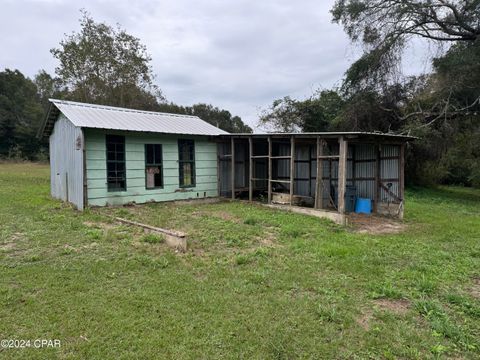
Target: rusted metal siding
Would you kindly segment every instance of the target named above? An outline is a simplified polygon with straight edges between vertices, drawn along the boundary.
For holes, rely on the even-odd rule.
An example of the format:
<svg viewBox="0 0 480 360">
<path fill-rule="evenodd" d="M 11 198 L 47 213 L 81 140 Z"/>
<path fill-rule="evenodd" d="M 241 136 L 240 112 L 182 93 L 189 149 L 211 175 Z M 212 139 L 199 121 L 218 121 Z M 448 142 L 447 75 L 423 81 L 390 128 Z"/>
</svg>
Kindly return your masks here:
<svg viewBox="0 0 480 360">
<path fill-rule="evenodd" d="M 74 126 L 63 114 L 60 114 L 58 119 L 55 123 L 52 133 L 49 140 L 50 144 L 51 191 L 52 197 L 73 203 L 79 210 L 83 210 L 84 205 L 83 194 L 83 152 L 84 142 L 82 129 Z"/>
<path fill-rule="evenodd" d="M 390 184 L 390 192 L 396 196 L 393 196 L 387 191 L 381 186 L 379 190 L 380 198 L 380 202 L 388 203 L 397 201 L 395 197 L 399 197 L 400 192 L 399 189 L 399 162 L 400 146 L 396 145 L 382 145 L 380 153 L 381 157 L 380 164 L 380 180 L 387 188 Z"/>
</svg>

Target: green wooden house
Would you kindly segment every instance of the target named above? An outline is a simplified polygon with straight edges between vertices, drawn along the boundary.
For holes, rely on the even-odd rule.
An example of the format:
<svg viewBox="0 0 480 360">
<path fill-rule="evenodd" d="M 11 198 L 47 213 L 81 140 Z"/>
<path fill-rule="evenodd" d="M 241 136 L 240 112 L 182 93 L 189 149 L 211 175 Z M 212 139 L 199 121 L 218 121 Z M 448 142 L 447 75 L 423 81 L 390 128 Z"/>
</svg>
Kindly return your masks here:
<svg viewBox="0 0 480 360">
<path fill-rule="evenodd" d="M 51 193 L 53 197 L 72 203 L 81 210 L 88 206 L 101 206 L 126 204 L 131 202 L 142 203 L 153 201 L 161 201 L 213 197 L 218 196 L 217 165 L 217 146 L 214 140 L 215 136 L 228 134 L 226 132 L 194 116 L 152 112 L 51 99 L 50 109 L 38 136 L 49 137 L 51 173 Z"/>
</svg>

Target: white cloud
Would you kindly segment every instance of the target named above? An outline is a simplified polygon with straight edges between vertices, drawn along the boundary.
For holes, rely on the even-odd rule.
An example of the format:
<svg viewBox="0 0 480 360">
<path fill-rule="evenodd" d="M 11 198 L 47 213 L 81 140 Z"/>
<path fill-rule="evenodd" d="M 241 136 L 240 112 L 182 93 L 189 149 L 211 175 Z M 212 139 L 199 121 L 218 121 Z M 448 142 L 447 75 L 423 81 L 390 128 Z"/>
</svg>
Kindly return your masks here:
<svg viewBox="0 0 480 360">
<path fill-rule="evenodd" d="M 48 49 L 57 46 L 63 35 L 79 29 L 80 6 L 90 12 L 95 20 L 112 24 L 119 23 L 130 33 L 140 38 L 153 58 L 153 66 L 159 85 L 169 100 L 186 105 L 201 102 L 210 103 L 227 109 L 240 116 L 251 125 L 255 125 L 259 108 L 266 107 L 275 99 L 286 95 L 299 96 L 308 96 L 318 87 L 330 87 L 339 82 L 355 55 L 350 49 L 349 42 L 340 26 L 331 23 L 329 10 L 335 1 L 301 0 L 294 2 L 290 0 L 240 0 L 235 2 L 220 0 L 191 1 L 187 0 L 136 1 L 91 0 L 78 3 L 65 0 L 33 0 L 29 1 L 8 1 L 3 4 L 0 16 L 0 67 L 17 68 L 31 77 L 41 68 L 53 73 L 56 64 Z"/>
</svg>

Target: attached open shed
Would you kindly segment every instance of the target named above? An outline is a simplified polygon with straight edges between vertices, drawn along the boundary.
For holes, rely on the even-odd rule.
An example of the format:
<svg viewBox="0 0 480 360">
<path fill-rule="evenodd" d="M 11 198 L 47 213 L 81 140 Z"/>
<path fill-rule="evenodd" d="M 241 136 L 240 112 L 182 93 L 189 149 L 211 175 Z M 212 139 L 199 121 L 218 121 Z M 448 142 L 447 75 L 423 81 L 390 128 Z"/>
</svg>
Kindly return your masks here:
<svg viewBox="0 0 480 360">
<path fill-rule="evenodd" d="M 324 133 L 231 134 L 218 136 L 219 183 L 218 187 L 220 195 L 225 197 L 265 200 L 270 204 L 308 207 L 340 223 L 345 223 L 346 213 L 354 211 L 356 202 L 360 199 L 370 201 L 374 213 L 388 214 L 402 218 L 404 206 L 404 157 L 406 144 L 412 137 L 378 133 L 354 132 L 328 132 Z"/>
</svg>

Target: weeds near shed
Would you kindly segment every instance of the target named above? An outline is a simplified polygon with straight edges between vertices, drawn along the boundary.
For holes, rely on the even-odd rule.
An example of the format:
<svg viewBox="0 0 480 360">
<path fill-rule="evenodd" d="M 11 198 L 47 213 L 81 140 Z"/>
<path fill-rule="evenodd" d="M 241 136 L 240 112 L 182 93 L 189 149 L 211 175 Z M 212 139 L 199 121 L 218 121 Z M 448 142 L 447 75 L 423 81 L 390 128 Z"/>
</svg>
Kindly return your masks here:
<svg viewBox="0 0 480 360">
<path fill-rule="evenodd" d="M 149 233 L 142 236 L 141 241 L 151 244 L 157 244 L 165 242 L 165 237 L 163 234 L 159 234 Z"/>
</svg>

